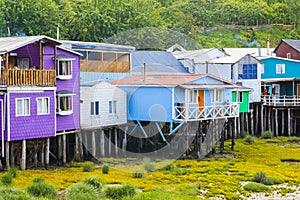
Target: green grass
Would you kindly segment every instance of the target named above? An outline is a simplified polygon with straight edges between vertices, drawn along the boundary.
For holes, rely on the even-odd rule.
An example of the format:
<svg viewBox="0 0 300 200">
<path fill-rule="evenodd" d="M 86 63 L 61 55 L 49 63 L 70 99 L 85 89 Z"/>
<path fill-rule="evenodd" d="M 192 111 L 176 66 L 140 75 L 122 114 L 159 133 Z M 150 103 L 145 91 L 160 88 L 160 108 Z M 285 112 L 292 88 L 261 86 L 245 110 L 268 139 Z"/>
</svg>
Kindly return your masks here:
<svg viewBox="0 0 300 200">
<path fill-rule="evenodd" d="M 249 182 L 251 183 L 246 184 L 243 188 L 248 191 L 255 192 L 266 192 L 272 190 L 269 187 L 263 184 L 254 182 Z"/>
</svg>

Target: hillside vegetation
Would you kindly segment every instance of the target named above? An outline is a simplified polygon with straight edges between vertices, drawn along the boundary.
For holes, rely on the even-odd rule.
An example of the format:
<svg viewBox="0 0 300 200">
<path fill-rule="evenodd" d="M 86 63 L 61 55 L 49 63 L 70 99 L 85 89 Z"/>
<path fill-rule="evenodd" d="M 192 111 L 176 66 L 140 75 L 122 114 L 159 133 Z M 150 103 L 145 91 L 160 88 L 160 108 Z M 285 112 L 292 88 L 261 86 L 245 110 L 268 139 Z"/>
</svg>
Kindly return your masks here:
<svg viewBox="0 0 300 200">
<path fill-rule="evenodd" d="M 83 0 L 0 0 L 0 36 L 33 35 L 45 35 L 56 38 L 57 25 L 60 27 L 60 39 L 102 42 L 116 34 L 119 34 L 125 31 L 146 27 L 155 27 L 172 30 L 183 34 L 196 40 L 203 47 L 236 47 L 245 46 L 256 38 L 261 44 L 268 37 L 273 45 L 278 43 L 281 38 L 287 38 L 300 39 L 300 31 L 299 27 L 300 17 L 300 2 L 296 0 L 200 0 Z M 271 24 L 286 24 L 290 25 L 286 31 L 285 26 L 279 26 L 274 28 L 270 27 L 261 30 L 251 29 L 253 27 L 269 25 Z M 218 28 L 223 25 L 231 25 L 224 28 Z M 140 34 L 138 38 L 143 39 L 144 35 Z M 130 44 L 136 46 L 133 39 Z M 185 44 L 185 40 L 181 40 L 182 44 Z M 160 37 L 154 34 L 153 37 Z"/>
</svg>

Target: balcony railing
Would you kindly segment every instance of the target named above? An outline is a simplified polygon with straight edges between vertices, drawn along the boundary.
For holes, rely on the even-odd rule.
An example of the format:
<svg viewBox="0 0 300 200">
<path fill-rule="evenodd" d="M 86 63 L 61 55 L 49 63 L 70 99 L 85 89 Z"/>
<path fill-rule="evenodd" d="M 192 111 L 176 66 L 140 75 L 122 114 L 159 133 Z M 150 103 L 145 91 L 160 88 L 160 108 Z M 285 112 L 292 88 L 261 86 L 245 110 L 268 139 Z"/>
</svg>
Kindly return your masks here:
<svg viewBox="0 0 300 200">
<path fill-rule="evenodd" d="M 0 80 L 0 85 L 5 86 L 55 86 L 55 81 L 56 79 L 55 74 L 55 70 L 53 69 L 34 69 L 36 68 L 23 69 L 17 68 L 13 69 L 9 69 L 3 68 L 1 69 Z"/>
<path fill-rule="evenodd" d="M 266 95 L 262 96 L 263 105 L 276 106 L 300 106 L 300 99 L 299 97 L 295 95 L 291 96 L 285 96 L 287 95 L 282 96 L 270 95 Z"/>
<path fill-rule="evenodd" d="M 227 105 L 206 106 L 202 107 L 194 106 L 188 106 L 190 107 L 184 106 L 175 106 L 175 116 L 174 120 L 183 121 L 197 121 L 211 119 L 218 119 L 225 118 L 238 117 L 239 115 L 239 107 L 238 103 L 231 103 Z"/>
</svg>

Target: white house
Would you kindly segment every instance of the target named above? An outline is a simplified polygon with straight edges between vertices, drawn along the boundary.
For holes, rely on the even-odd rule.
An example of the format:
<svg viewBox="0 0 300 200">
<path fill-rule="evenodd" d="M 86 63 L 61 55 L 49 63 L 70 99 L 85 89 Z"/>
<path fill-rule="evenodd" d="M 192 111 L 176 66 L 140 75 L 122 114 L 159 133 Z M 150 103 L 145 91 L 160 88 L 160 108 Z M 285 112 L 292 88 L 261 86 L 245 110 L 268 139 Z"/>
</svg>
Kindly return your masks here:
<svg viewBox="0 0 300 200">
<path fill-rule="evenodd" d="M 114 126 L 121 125 L 127 123 L 127 104 L 126 93 L 121 89 L 117 87 L 106 82 L 101 82 L 91 86 L 85 85 L 87 86 L 82 85 L 80 89 L 80 100 L 81 98 L 80 109 L 81 114 L 80 118 L 81 124 L 81 129 L 93 129 L 105 127 L 110 126 Z"/>
</svg>

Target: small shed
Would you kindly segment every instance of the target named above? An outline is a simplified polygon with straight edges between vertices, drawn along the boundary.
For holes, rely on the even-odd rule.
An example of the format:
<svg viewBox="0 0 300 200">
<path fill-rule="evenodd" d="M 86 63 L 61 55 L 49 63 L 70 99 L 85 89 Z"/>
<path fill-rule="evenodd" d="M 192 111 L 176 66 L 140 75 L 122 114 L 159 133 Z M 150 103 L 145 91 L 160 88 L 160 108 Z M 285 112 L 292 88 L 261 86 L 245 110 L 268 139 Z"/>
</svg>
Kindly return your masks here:
<svg viewBox="0 0 300 200">
<path fill-rule="evenodd" d="M 101 82 L 99 83 L 81 86 L 80 91 L 80 95 L 81 99 L 80 108 L 81 115 L 80 120 L 82 129 L 92 129 L 110 126 L 114 126 L 121 125 L 127 123 L 127 112 L 126 93 L 121 89 L 117 87 L 106 82 Z"/>
</svg>

